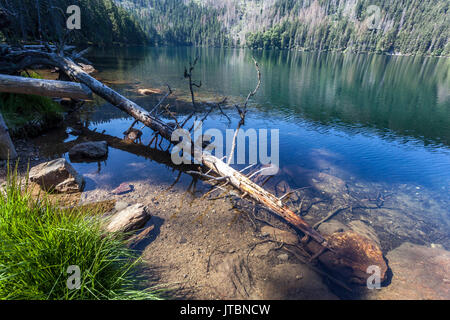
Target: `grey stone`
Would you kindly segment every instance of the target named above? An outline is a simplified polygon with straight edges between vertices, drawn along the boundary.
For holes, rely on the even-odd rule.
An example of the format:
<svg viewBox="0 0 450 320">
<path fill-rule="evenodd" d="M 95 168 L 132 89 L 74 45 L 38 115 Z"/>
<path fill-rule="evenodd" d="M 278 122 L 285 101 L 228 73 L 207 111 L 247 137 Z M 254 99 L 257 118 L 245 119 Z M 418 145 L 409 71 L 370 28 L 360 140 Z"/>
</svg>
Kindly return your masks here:
<svg viewBox="0 0 450 320">
<path fill-rule="evenodd" d="M 138 229 L 144 226 L 148 221 L 152 217 L 147 208 L 147 207 L 140 203 L 138 203 L 133 205 L 129 206 L 115 214 L 111 217 L 107 226 L 106 229 L 109 232 L 130 232 Z"/>
<path fill-rule="evenodd" d="M 31 169 L 29 175 L 30 181 L 37 183 L 43 190 L 64 193 L 73 193 L 82 191 L 84 186 L 84 180 L 82 176 L 76 172 L 74 168 L 63 157 L 58 159 L 43 163 L 36 166 Z"/>
<path fill-rule="evenodd" d="M 108 152 L 108 146 L 106 141 L 97 141 L 95 142 L 87 142 L 78 144 L 73 147 L 69 150 L 69 157 L 74 160 L 91 159 L 98 159 L 106 157 Z"/>
</svg>

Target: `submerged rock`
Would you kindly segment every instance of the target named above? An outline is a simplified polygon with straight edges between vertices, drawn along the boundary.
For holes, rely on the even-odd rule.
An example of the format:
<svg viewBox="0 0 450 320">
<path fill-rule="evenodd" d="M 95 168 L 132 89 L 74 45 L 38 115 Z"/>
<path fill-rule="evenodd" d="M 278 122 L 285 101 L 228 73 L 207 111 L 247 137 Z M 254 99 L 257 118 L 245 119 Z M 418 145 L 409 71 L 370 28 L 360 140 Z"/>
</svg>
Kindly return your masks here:
<svg viewBox="0 0 450 320">
<path fill-rule="evenodd" d="M 136 203 L 138 204 L 131 205 L 111 216 L 108 224 L 106 227 L 106 231 L 111 232 L 131 232 L 143 227 L 148 221 L 152 217 L 147 208 L 147 207 L 140 203 Z"/>
<path fill-rule="evenodd" d="M 381 250 L 376 243 L 371 240 L 352 231 L 347 231 L 343 232 L 336 232 L 327 237 L 328 242 L 330 246 L 337 254 L 327 251 L 318 258 L 328 268 L 338 273 L 342 276 L 349 282 L 364 285 L 367 283 L 367 279 L 372 275 L 366 271 L 371 266 L 378 266 L 380 269 L 380 278 L 381 282 L 385 281 L 387 277 L 387 265 L 385 261 Z"/>
<path fill-rule="evenodd" d="M 263 235 L 272 237 L 275 240 L 279 242 L 283 242 L 284 243 L 293 245 L 298 244 L 298 240 L 299 240 L 297 235 L 291 232 L 271 227 L 272 226 L 263 226 L 261 229 L 261 234 Z"/>
<path fill-rule="evenodd" d="M 114 195 L 119 195 L 127 193 L 132 191 L 133 190 L 133 186 L 129 184 L 124 182 L 125 183 L 121 183 L 118 187 L 111 191 L 111 193 L 116 194 Z"/>
<path fill-rule="evenodd" d="M 95 142 L 87 142 L 78 144 L 73 147 L 69 150 L 69 156 L 71 160 L 75 160 L 77 161 L 85 159 L 100 159 L 106 157 L 108 152 L 108 145 L 106 141 L 97 141 Z"/>
<path fill-rule="evenodd" d="M 379 290 L 375 290 L 369 294 L 369 298 L 376 299 L 396 300 L 401 299 L 427 300 L 430 299 L 435 300 L 439 299 L 450 300 L 450 252 L 446 250 L 438 248 L 432 248 L 405 242 L 400 246 L 386 254 L 388 261 L 393 274 L 391 283 L 386 287 Z"/>
<path fill-rule="evenodd" d="M 54 191 L 62 193 L 73 193 L 82 191 L 84 184 L 84 180 L 82 176 L 78 174 L 72 166 L 63 157 L 58 159 L 43 163 L 36 166 L 31 169 L 29 175 L 30 181 L 37 183 L 43 190 L 50 191 Z"/>
</svg>

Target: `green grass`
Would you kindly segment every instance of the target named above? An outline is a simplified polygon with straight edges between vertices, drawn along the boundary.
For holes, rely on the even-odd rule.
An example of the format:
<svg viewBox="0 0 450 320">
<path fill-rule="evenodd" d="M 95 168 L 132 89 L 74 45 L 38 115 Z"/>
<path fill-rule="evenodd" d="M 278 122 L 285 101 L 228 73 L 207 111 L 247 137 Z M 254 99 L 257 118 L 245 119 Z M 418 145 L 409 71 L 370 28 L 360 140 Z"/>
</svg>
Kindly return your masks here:
<svg viewBox="0 0 450 320">
<path fill-rule="evenodd" d="M 8 170 L 7 181 L 0 194 L 0 299 L 50 299 L 54 300 L 65 299 L 159 299 L 161 290 L 153 288 L 142 290 L 137 289 L 139 278 L 137 274 L 140 262 L 135 252 L 126 247 L 125 240 L 117 235 L 105 235 L 101 228 L 100 221 L 90 212 L 84 212 L 77 209 L 70 211 L 60 209 L 44 196 L 34 200 L 28 191 L 28 184 L 19 182 L 16 170 Z M 81 272 L 81 285 L 79 289 L 68 289 L 67 282 L 69 275 L 66 268 L 71 265 L 78 265 Z"/>
<path fill-rule="evenodd" d="M 14 131 L 18 131 L 25 127 L 32 125 L 34 123 L 54 123 L 62 120 L 61 114 L 63 110 L 62 106 L 51 99 L 47 97 L 33 95 L 6 93 L 0 93 L 0 109 L 10 130 Z M 41 78 L 41 76 L 33 71 L 28 74 L 22 72 L 21 76 L 36 78 Z"/>
</svg>

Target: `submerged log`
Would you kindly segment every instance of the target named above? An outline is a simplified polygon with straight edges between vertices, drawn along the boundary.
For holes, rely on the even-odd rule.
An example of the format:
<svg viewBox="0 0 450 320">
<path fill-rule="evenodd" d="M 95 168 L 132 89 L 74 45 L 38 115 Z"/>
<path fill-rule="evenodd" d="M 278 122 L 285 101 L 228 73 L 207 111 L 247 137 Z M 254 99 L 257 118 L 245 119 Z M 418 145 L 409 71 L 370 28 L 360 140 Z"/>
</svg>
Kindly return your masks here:
<svg viewBox="0 0 450 320">
<path fill-rule="evenodd" d="M 79 83 L 54 80 L 48 80 L 29 78 L 16 76 L 4 75 L 0 75 L 0 92 L 5 92 L 21 94 L 29 94 L 52 97 L 69 98 L 79 100 L 83 99 L 88 100 L 92 99 L 92 91 L 86 86 Z"/>
<path fill-rule="evenodd" d="M 0 159 L 5 160 L 13 159 L 17 158 L 18 155 L 16 151 L 13 143 L 11 139 L 9 134 L 9 130 L 5 122 L 1 113 L 0 111 Z"/>
</svg>

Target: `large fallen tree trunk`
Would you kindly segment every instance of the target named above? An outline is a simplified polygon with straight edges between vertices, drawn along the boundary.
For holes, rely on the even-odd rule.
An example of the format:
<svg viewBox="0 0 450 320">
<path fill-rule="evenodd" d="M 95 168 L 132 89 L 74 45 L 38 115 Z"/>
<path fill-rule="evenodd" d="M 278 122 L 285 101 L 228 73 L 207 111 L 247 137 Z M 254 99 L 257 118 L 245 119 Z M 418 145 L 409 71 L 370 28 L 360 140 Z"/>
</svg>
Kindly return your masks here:
<svg viewBox="0 0 450 320">
<path fill-rule="evenodd" d="M 13 143 L 10 137 L 8 128 L 5 122 L 1 113 L 0 114 L 0 159 L 5 160 L 14 159 L 18 156 Z"/>
<path fill-rule="evenodd" d="M 16 76 L 4 75 L 0 75 L 0 92 L 5 92 L 23 94 L 31 94 L 51 97 L 70 98 L 77 100 L 88 100 L 92 99 L 92 92 L 86 85 L 79 83 L 64 81 L 36 79 Z"/>
<path fill-rule="evenodd" d="M 387 267 L 382 257 L 382 253 L 376 245 L 363 246 L 361 241 L 357 238 L 344 235 L 336 239 L 330 238 L 330 243 L 305 221 L 286 206 L 276 197 L 224 162 L 194 144 L 194 155 L 205 166 L 226 180 L 245 195 L 252 198 L 275 214 L 295 227 L 309 237 L 315 240 L 321 249 L 317 250 L 317 257 L 327 249 L 331 251 L 327 254 L 333 254 L 333 258 L 340 263 L 343 270 L 353 270 L 357 272 L 349 272 L 354 275 L 358 273 L 364 282 L 366 272 L 365 266 L 372 264 L 379 265 L 382 269 L 381 280 L 385 279 Z M 46 52 L 35 50 L 10 50 L 3 56 L 14 64 L 5 71 L 13 72 L 37 64 L 43 64 L 57 67 L 72 79 L 88 86 L 93 92 L 145 125 L 170 142 L 174 128 L 154 116 L 141 107 L 92 77 L 71 59 L 53 52 Z"/>
</svg>

